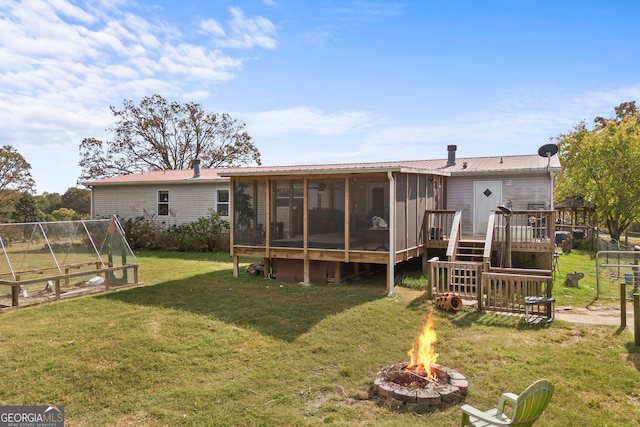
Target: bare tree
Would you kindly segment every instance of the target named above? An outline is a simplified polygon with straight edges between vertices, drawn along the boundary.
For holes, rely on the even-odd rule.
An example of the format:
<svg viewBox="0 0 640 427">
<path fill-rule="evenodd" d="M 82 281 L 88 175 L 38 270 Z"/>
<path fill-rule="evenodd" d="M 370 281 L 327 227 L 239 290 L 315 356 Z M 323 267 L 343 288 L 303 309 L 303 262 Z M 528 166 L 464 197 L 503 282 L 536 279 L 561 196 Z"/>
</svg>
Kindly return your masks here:
<svg viewBox="0 0 640 427">
<path fill-rule="evenodd" d="M 200 104 L 171 102 L 159 95 L 142 98 L 138 107 L 133 101 L 124 100 L 124 110 L 117 110 L 114 106 L 109 107 L 116 120 L 115 125 L 108 130 L 115 136 L 109 141 L 103 141 L 93 138 L 85 138 L 80 145 L 80 165 L 82 169 L 80 180 L 98 179 L 147 171 L 190 168 L 194 159 L 199 159 L 203 168 L 232 167 L 253 163 L 260 164 L 260 153 L 245 130 L 245 125 L 225 113 L 221 114 L 204 111 Z"/>
</svg>

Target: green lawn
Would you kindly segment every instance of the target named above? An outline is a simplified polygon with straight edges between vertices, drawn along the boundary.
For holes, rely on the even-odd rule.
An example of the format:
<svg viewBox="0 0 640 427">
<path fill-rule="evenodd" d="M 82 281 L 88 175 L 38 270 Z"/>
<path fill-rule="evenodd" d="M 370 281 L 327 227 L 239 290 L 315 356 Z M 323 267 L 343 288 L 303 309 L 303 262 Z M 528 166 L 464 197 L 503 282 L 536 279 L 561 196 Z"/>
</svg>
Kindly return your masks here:
<svg viewBox="0 0 640 427">
<path fill-rule="evenodd" d="M 242 270 L 239 280 L 232 277 L 230 256 L 223 254 L 139 253 L 141 287 L 5 312 L 0 317 L 0 405 L 64 405 L 67 426 L 304 426 L 308 425 L 457 426 L 460 420 L 459 405 L 424 414 L 379 402 L 369 394 L 375 374 L 384 366 L 408 360 L 406 354 L 422 327 L 431 302 L 425 300 L 420 277 L 409 278 L 409 287 L 398 287 L 393 297 L 386 296 L 383 282 L 376 275 L 346 284 L 303 286 L 297 283 L 253 277 Z M 495 405 L 502 391 L 518 392 L 538 378 L 546 377 L 553 382 L 557 390 L 539 426 L 627 426 L 640 424 L 640 349 L 634 346 L 632 333 L 612 327 L 569 324 L 557 321 L 546 327 L 526 327 L 518 318 L 482 313 L 467 307 L 456 314 L 435 310 L 439 362 L 466 375 L 470 384 L 466 403 L 486 409 Z M 582 304 L 591 300 L 586 287 L 557 297 Z"/>
<path fill-rule="evenodd" d="M 587 252 L 574 250 L 567 254 L 561 254 L 558 259 L 558 270 L 554 276 L 554 285 L 553 292 L 558 304 L 563 305 L 585 307 L 593 303 L 596 298 L 597 293 L 596 288 L 596 272 L 595 259 Z M 564 286 L 566 275 L 575 272 L 580 272 L 584 273 L 584 278 L 579 280 L 578 284 L 578 288 Z"/>
</svg>

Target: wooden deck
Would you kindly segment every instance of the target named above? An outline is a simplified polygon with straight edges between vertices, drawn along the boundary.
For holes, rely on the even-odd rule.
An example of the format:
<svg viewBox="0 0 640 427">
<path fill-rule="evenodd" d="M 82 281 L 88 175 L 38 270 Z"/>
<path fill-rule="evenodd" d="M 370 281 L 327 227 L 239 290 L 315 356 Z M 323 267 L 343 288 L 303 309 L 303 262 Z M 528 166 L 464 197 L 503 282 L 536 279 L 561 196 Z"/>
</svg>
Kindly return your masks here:
<svg viewBox="0 0 640 427">
<path fill-rule="evenodd" d="M 551 211 L 515 211 L 508 217 L 496 211 L 490 216 L 486 236 L 462 235 L 460 231 L 460 214 L 449 211 L 432 211 L 427 213 L 427 230 L 432 230 L 427 237 L 427 249 L 446 249 L 446 260 L 435 257 L 428 260 L 429 296 L 451 293 L 465 299 L 476 300 L 480 309 L 524 314 L 526 321 L 549 321 L 553 319 L 552 274 L 555 245 L 555 213 Z M 529 263 L 532 258 L 537 262 L 526 268 L 512 268 L 513 265 Z M 452 227 L 445 231 L 443 225 Z"/>
</svg>

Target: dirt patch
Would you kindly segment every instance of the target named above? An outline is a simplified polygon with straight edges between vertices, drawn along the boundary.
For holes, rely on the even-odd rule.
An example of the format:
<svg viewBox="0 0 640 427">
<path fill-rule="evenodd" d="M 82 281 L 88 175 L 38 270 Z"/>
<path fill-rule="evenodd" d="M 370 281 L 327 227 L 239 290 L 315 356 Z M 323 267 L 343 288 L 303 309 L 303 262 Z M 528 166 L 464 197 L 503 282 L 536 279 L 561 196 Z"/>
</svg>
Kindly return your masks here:
<svg viewBox="0 0 640 427">
<path fill-rule="evenodd" d="M 607 304 L 595 303 L 585 307 L 557 306 L 555 311 L 556 315 L 556 319 L 572 323 L 587 324 L 593 324 L 617 326 L 621 326 L 621 312 L 619 304 Z M 633 327 L 634 323 L 632 306 L 628 303 L 626 311 L 626 327 L 633 331 Z"/>
</svg>

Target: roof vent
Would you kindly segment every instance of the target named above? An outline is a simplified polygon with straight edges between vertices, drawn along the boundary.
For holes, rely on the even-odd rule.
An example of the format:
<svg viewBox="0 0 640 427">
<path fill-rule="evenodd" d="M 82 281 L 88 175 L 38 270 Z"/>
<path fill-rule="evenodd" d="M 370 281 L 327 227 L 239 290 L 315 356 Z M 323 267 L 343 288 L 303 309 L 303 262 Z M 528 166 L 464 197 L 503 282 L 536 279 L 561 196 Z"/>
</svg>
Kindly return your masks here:
<svg viewBox="0 0 640 427">
<path fill-rule="evenodd" d="M 197 178 L 200 177 L 200 160 L 198 159 L 193 159 L 192 161 L 192 165 L 194 172 L 193 178 Z"/>
<path fill-rule="evenodd" d="M 456 164 L 456 154 L 457 146 L 455 145 L 449 145 L 447 146 L 448 154 L 448 160 L 446 166 L 452 166 Z"/>
</svg>

